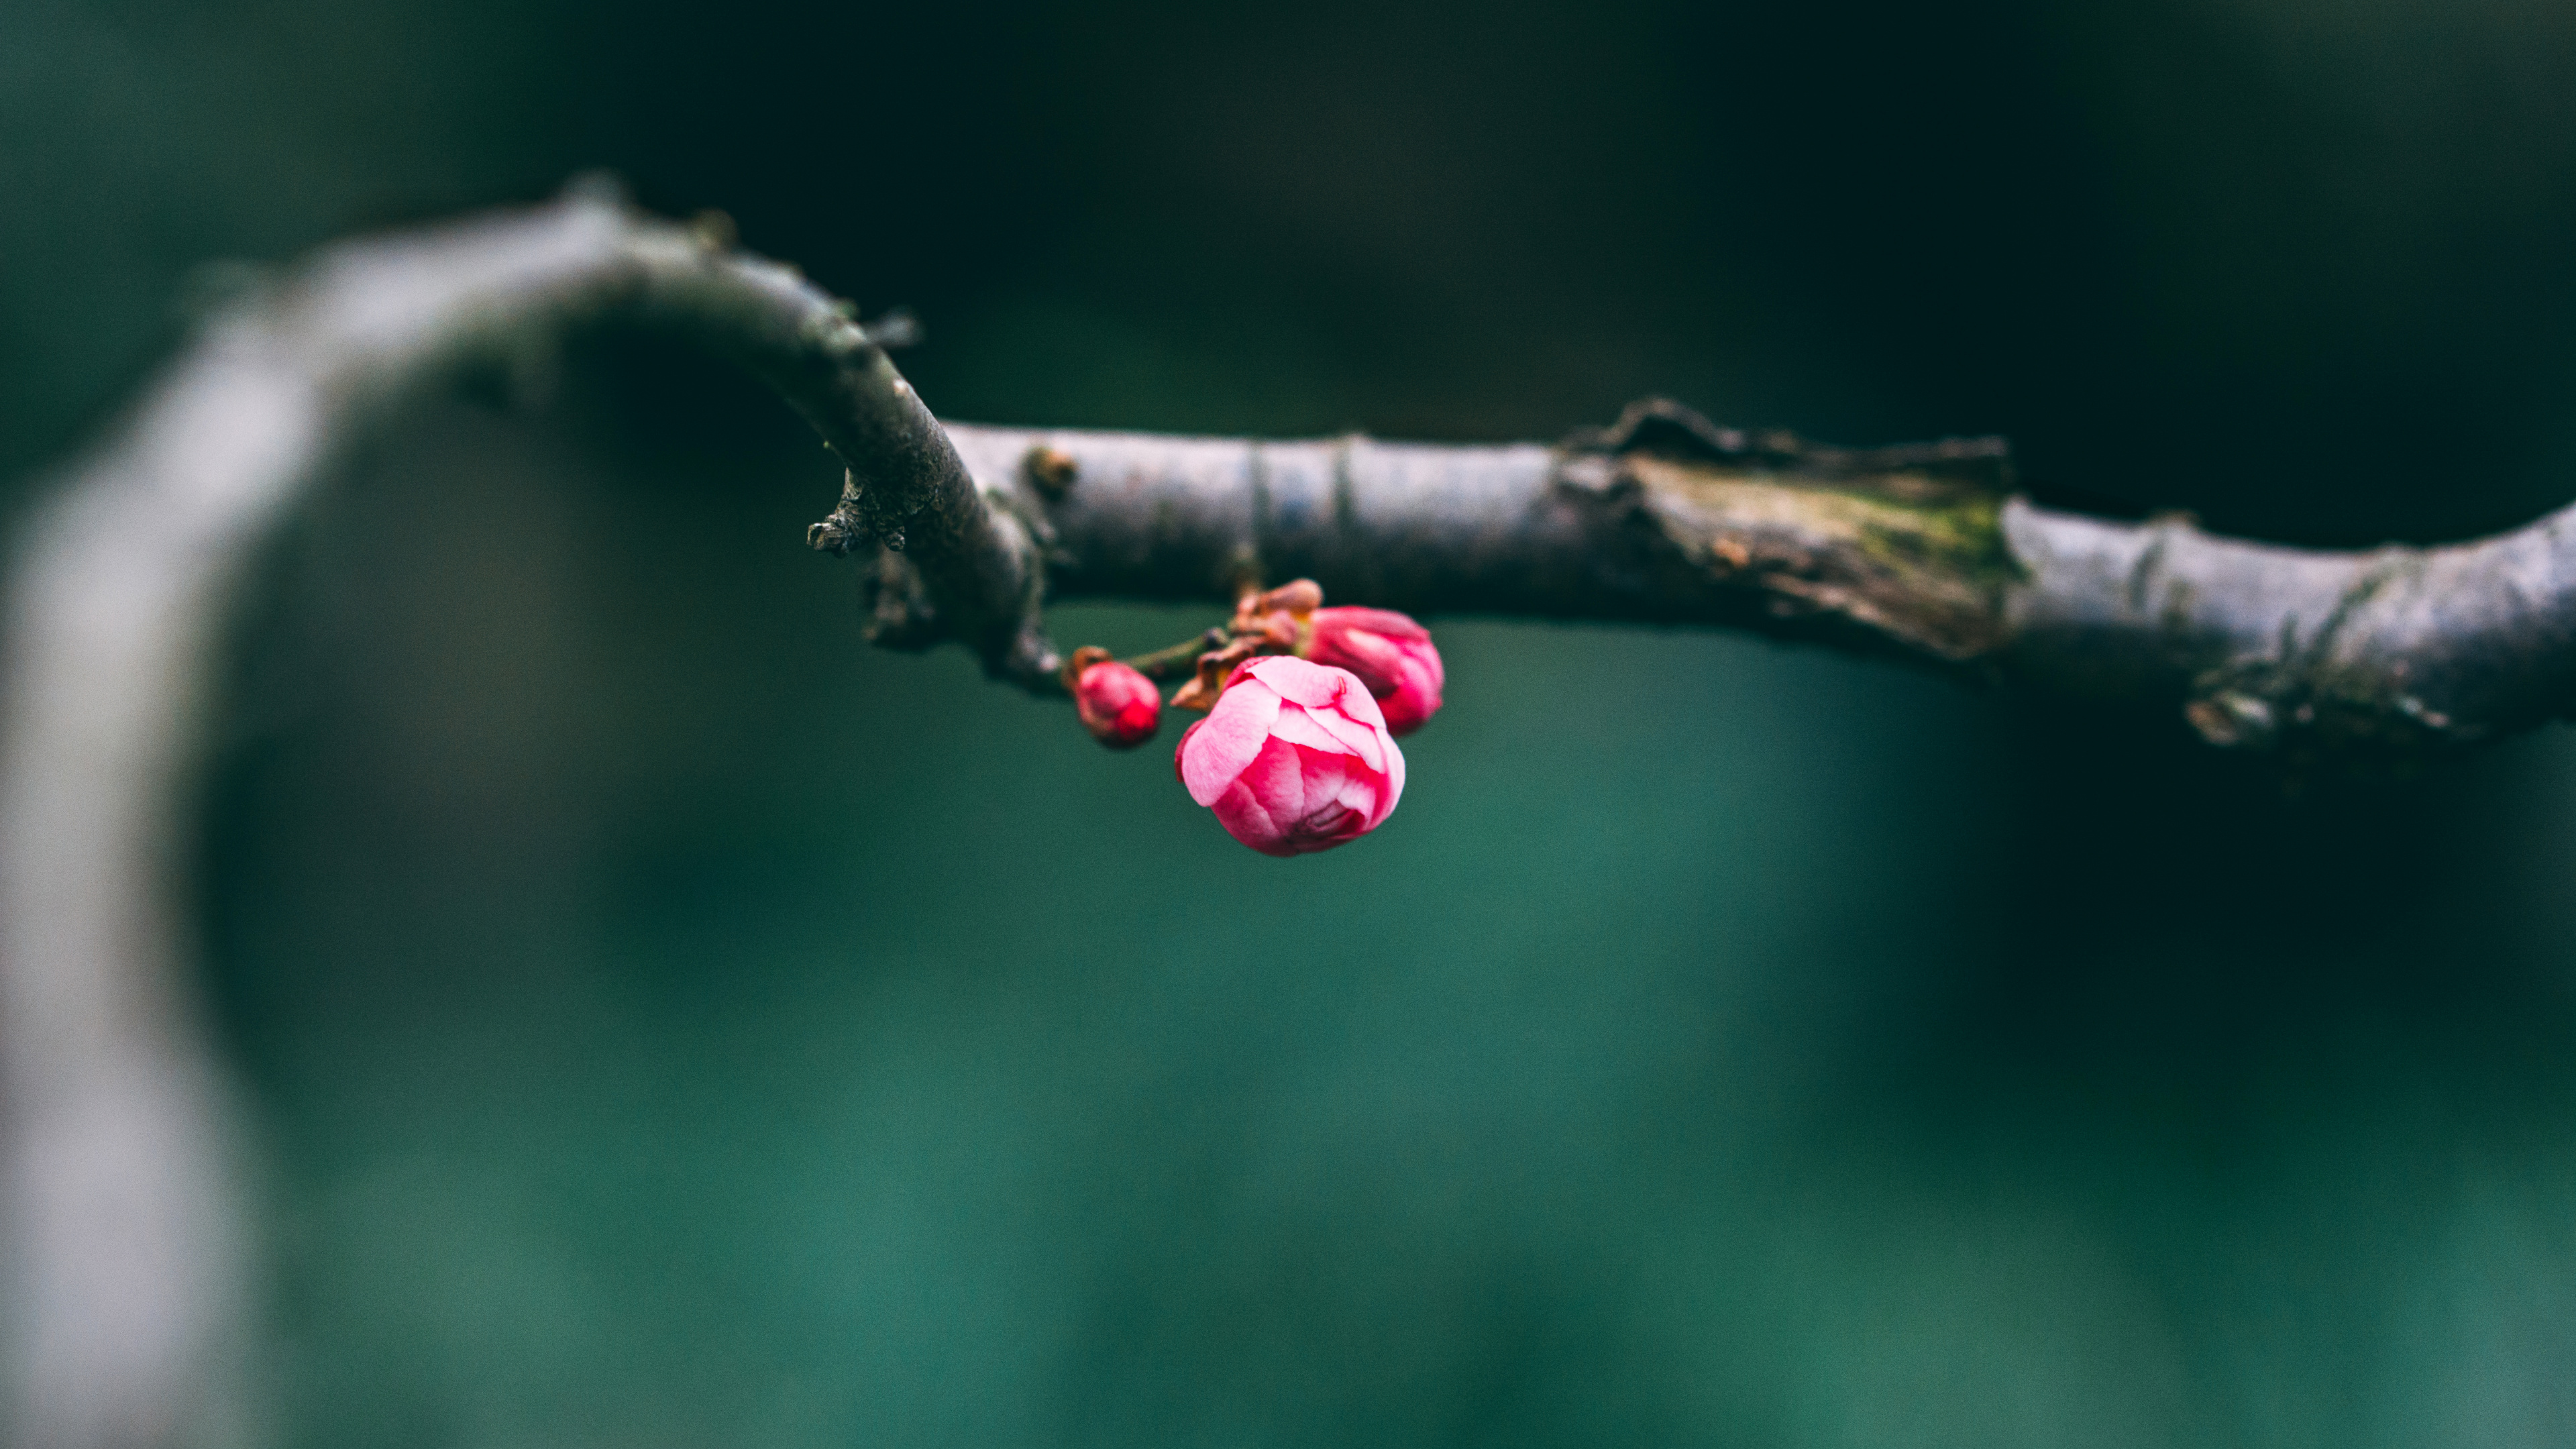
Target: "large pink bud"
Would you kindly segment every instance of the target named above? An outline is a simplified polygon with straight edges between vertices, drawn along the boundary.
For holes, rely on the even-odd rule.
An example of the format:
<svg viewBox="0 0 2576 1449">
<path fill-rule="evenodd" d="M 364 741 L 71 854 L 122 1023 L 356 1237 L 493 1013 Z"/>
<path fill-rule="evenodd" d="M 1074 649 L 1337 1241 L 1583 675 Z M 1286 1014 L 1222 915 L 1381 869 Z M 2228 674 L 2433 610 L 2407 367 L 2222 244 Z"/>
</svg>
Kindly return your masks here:
<svg viewBox="0 0 2576 1449">
<path fill-rule="evenodd" d="M 1193 800 L 1213 810 L 1226 832 L 1257 851 L 1282 857 L 1331 848 L 1375 829 L 1394 810 L 1404 785 L 1405 763 L 1376 702 L 1361 681 L 1347 671 L 1288 656 L 1262 656 L 1242 664 L 1208 716 L 1183 733 L 1175 765 Z"/>
<path fill-rule="evenodd" d="M 1162 702 L 1156 685 L 1136 668 L 1116 661 L 1086 662 L 1074 680 L 1074 695 L 1080 720 L 1096 739 L 1115 750 L 1139 746 L 1157 732 Z"/>
<path fill-rule="evenodd" d="M 1311 634 L 1301 654 L 1316 663 L 1348 670 L 1360 679 L 1380 705 L 1389 733 L 1400 736 L 1413 732 L 1441 707 L 1445 672 L 1428 630 L 1406 615 L 1394 611 L 1357 607 L 1318 608 L 1311 614 Z"/>
</svg>

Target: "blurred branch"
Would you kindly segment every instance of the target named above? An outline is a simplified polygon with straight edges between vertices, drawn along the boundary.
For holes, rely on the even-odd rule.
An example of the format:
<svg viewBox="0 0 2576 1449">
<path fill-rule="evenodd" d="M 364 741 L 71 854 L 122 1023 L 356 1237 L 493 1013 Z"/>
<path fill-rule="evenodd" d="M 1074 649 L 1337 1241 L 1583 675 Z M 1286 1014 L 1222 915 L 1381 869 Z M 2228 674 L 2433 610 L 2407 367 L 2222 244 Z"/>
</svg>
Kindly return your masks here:
<svg viewBox="0 0 2576 1449">
<path fill-rule="evenodd" d="M 1012 518 L 985 506 L 944 434 L 849 311 L 788 268 L 732 252 L 717 228 L 657 222 L 588 187 L 547 208 L 330 249 L 272 287 L 248 292 L 212 319 L 117 434 L 66 479 L 15 542 L 0 682 L 0 1166 L 6 1169 L 7 1442 L 25 1449 L 161 1445 L 204 1438 L 232 1399 L 249 1320 L 230 1097 L 200 1017 L 180 910 L 195 739 L 228 594 L 263 535 L 351 437 L 405 392 L 463 366 L 526 367 L 567 327 L 611 315 L 667 327 L 735 360 L 779 391 L 869 480 L 854 518 L 884 537 L 911 536 L 917 587 L 1001 676 L 1045 680 L 1056 666 L 1035 630 L 1038 576 L 1032 542 Z"/>
<path fill-rule="evenodd" d="M 199 1015 L 178 910 L 196 732 L 228 595 L 260 539 L 345 444 L 398 397 L 461 366 L 526 367 L 567 328 L 611 316 L 665 327 L 739 363 L 801 411 L 848 466 L 841 502 L 809 541 L 873 558 L 874 637 L 892 646 L 961 641 L 998 677 L 1042 693 L 1061 688 L 1039 613 L 1047 595 L 1231 600 L 1247 582 L 1313 576 L 1341 599 L 1413 609 L 1735 626 L 1909 660 L 1959 675 L 2179 712 L 2211 742 L 2240 746 L 2438 746 L 2487 739 L 2562 712 L 2576 667 L 2576 514 L 2462 547 L 2319 554 L 2208 537 L 2184 521 L 2114 524 L 2046 510 L 2012 495 L 2008 458 L 1992 439 L 1856 452 L 1731 431 L 1659 402 L 1558 446 L 1438 447 L 1343 439 L 1287 443 L 940 426 L 896 371 L 856 314 L 785 267 L 734 251 L 728 226 L 658 222 L 593 189 L 546 207 L 336 248 L 217 314 L 113 439 L 69 476 L 16 542 L 0 677 L 0 1144 L 8 1191 L 8 1433 L 18 1446 L 144 1446 L 197 1437 L 225 1402 L 249 1321 L 229 1095 Z"/>
</svg>

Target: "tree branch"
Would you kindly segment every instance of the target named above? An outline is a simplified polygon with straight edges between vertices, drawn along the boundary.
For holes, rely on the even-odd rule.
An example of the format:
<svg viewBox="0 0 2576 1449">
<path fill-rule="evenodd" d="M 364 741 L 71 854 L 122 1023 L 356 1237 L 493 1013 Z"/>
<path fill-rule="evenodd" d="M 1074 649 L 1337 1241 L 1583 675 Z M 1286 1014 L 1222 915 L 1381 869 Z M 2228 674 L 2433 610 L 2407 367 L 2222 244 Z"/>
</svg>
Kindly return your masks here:
<svg viewBox="0 0 2576 1449">
<path fill-rule="evenodd" d="M 734 252 L 727 227 L 657 222 L 589 189 L 547 207 L 333 249 L 214 317 L 117 434 L 66 477 L 15 543 L 0 666 L 0 1154 L 8 1189 L 8 1434 L 26 1447 L 162 1445 L 193 1435 L 225 1391 L 247 1325 L 233 1110 L 200 1018 L 174 903 L 209 662 L 229 597 L 255 545 L 358 431 L 405 393 L 464 366 L 526 367 L 566 329 L 611 317 L 666 328 L 744 366 L 801 411 L 847 465 L 842 500 L 809 541 L 873 556 L 873 636 L 894 647 L 963 642 L 993 675 L 1040 693 L 1062 689 L 1039 613 L 1047 596 L 1231 600 L 1248 584 L 1311 575 L 1338 599 L 1414 609 L 1733 626 L 1911 661 L 1957 675 L 2177 712 L 2211 742 L 2240 747 L 2417 749 L 2471 744 L 2566 712 L 2576 659 L 2576 542 L 2568 513 L 2478 544 L 2336 555 L 2212 538 L 2177 518 L 2133 525 L 2055 513 L 2014 496 L 2006 452 L 1994 439 L 1855 452 L 1718 428 L 1672 404 L 1653 403 L 1557 446 L 1446 447 L 1341 439 L 1289 444 L 938 424 L 853 313 L 786 267 Z"/>
<path fill-rule="evenodd" d="M 1017 509 L 1044 545 L 1050 597 L 1231 598 L 1240 580 L 1315 577 L 1332 597 L 1412 610 L 1726 626 L 1904 660 L 1968 679 L 2139 707 L 2185 721 L 2211 744 L 2308 756 L 2434 750 L 2486 741 L 2567 713 L 2576 688 L 2576 509 L 2484 542 L 2327 553 L 2213 537 L 2179 516 L 2132 525 L 2046 509 L 2017 496 L 2003 442 L 1978 438 L 1860 452 L 1720 428 L 1660 400 L 1557 446 L 1456 447 L 1382 443 L 1361 437 L 1287 443 L 951 426 L 950 435 L 991 496 L 1018 484 Z"/>
<path fill-rule="evenodd" d="M 1030 682 L 1055 666 L 1034 628 L 1040 575 L 1027 531 L 982 501 L 941 429 L 844 306 L 785 267 L 730 252 L 718 231 L 644 219 L 592 188 L 535 211 L 335 248 L 213 318 L 113 439 L 65 478 L 14 544 L 0 672 L 0 1164 L 7 1188 L 7 1442 L 32 1448 L 163 1445 L 198 1436 L 227 1391 L 247 1326 L 230 1095 L 200 1019 L 176 904 L 197 729 L 227 598 L 259 540 L 360 429 L 406 392 L 463 366 L 525 367 L 569 327 L 611 316 L 668 328 L 744 365 L 799 409 L 867 482 L 855 520 L 881 537 L 911 541 L 922 595 L 997 674 Z"/>
</svg>

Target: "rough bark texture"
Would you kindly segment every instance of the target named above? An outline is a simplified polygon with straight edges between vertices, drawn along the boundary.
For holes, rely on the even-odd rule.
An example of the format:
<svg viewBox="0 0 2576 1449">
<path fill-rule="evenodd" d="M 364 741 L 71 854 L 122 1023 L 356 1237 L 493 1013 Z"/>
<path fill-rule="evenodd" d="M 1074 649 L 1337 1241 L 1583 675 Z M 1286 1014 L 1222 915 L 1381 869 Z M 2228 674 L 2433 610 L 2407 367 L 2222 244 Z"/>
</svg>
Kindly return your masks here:
<svg viewBox="0 0 2576 1449">
<path fill-rule="evenodd" d="M 1991 438 L 1857 452 L 1714 427 L 1672 403 L 1653 402 L 1555 447 L 1408 446 L 1355 437 L 1290 443 L 954 426 L 949 431 L 974 472 L 1042 541 L 1050 597 L 1230 598 L 1241 581 L 1315 577 L 1332 598 L 1413 610 L 1723 625 L 1907 660 L 1960 676 L 2162 712 L 2219 746 L 2376 760 L 2486 741 L 2567 713 L 2576 683 L 2576 510 L 2485 541 L 2442 547 L 2325 553 L 2212 537 L 2181 518 L 2118 523 L 2042 508 L 2014 495 L 2007 450 Z M 938 636 L 925 620 L 908 620 L 897 637 L 913 644 Z"/>
<path fill-rule="evenodd" d="M 2007 565 L 1998 521 L 2008 465 L 1999 439 L 1863 452 L 1814 447 L 1778 433 L 1755 441 L 1714 428 L 1671 403 L 1634 406 L 1617 426 L 1556 447 L 1400 445 L 1358 437 L 1287 443 L 951 426 L 951 436 L 989 490 L 1021 489 L 1013 506 L 1031 520 L 1046 550 L 1049 597 L 1230 598 L 1243 581 L 1314 577 L 1333 599 L 1420 611 L 1733 625 L 1957 666 L 1981 658 L 1999 643 Z"/>
<path fill-rule="evenodd" d="M 1398 608 L 1736 626 L 1904 659 L 1958 675 L 2161 710 L 2231 747 L 2414 752 L 2481 741 L 2566 712 L 2576 662 L 2576 545 L 2568 513 L 2474 545 L 2336 555 L 2215 539 L 2178 520 L 2126 525 L 2053 512 L 2014 497 L 2007 455 L 1994 439 L 1855 452 L 1721 429 L 1672 404 L 1640 404 L 1613 426 L 1550 446 L 1448 447 L 1344 439 L 1281 443 L 939 425 L 844 305 L 784 267 L 735 253 L 723 228 L 659 223 L 592 191 L 543 208 L 334 250 L 215 318 L 113 439 L 65 478 L 12 554 L 0 689 L 0 1161 L 7 1171 L 6 1433 L 39 1449 L 199 1441 L 230 1404 L 247 1317 L 235 1113 L 195 1005 L 175 860 L 214 639 L 250 551 L 358 428 L 403 392 L 458 366 L 540 358 L 564 329 L 609 317 L 667 328 L 743 365 L 806 415 L 848 466 L 842 501 L 809 541 L 873 558 L 875 637 L 892 646 L 960 641 L 996 676 L 1041 693 L 1061 689 L 1040 612 L 1048 596 L 1231 600 L 1245 585 L 1311 575 L 1337 600 Z"/>
</svg>

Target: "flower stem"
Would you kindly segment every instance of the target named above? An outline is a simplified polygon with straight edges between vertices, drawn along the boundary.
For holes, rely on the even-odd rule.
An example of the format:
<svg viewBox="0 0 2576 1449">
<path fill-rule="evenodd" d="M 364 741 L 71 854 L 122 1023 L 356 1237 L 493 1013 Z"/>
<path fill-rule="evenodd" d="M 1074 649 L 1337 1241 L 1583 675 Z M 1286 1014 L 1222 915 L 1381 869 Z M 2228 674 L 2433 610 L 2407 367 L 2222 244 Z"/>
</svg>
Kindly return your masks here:
<svg viewBox="0 0 2576 1449">
<path fill-rule="evenodd" d="M 1229 637 L 1223 628 L 1211 628 L 1190 640 L 1130 658 L 1124 662 L 1157 682 L 1186 677 L 1194 672 L 1198 658 L 1206 652 L 1223 647 Z"/>
</svg>

